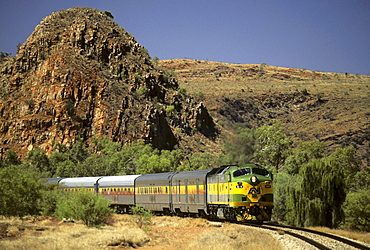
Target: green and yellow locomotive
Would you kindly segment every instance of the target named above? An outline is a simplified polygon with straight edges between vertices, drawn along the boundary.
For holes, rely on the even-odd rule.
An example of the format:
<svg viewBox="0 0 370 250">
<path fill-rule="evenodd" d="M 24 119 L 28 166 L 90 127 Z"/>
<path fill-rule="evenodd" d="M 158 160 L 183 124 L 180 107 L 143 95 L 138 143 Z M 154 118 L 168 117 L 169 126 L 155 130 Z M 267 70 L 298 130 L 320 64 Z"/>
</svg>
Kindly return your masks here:
<svg viewBox="0 0 370 250">
<path fill-rule="evenodd" d="M 250 164 L 242 167 L 236 166 L 224 166 L 209 173 L 207 177 L 207 193 L 208 211 L 213 217 L 222 218 L 232 221 L 245 221 L 252 220 L 263 221 L 270 220 L 273 207 L 273 189 L 272 176 L 267 170 L 260 166 L 255 164 Z"/>
</svg>

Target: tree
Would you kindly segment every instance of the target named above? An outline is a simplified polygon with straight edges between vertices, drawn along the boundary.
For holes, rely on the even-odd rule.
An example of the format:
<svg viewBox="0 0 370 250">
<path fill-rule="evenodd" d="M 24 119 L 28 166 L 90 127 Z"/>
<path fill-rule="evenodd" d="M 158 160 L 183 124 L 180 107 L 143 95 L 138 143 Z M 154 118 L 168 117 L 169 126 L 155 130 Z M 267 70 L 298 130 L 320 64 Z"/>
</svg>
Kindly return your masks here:
<svg viewBox="0 0 370 250">
<path fill-rule="evenodd" d="M 289 192 L 289 188 L 293 188 L 298 189 L 302 181 L 302 177 L 298 174 L 292 175 L 285 172 L 280 172 L 274 176 L 274 207 L 273 214 L 274 220 L 281 221 L 286 221 L 286 216 L 289 211 L 287 204 L 290 198 Z"/>
<path fill-rule="evenodd" d="M 93 145 L 94 143 L 94 147 L 95 153 L 99 153 L 105 155 L 109 155 L 119 151 L 122 147 L 122 146 L 120 143 L 114 142 L 110 140 L 106 137 L 93 137 L 92 140 Z"/>
<path fill-rule="evenodd" d="M 252 159 L 255 152 L 255 141 L 256 143 L 255 135 L 255 131 L 252 129 L 240 127 L 235 128 L 235 136 L 232 136 L 227 139 L 224 145 L 224 150 L 226 151 L 226 155 L 221 158 L 221 164 L 236 164 L 241 165 L 249 163 Z"/>
<path fill-rule="evenodd" d="M 2 164 L 4 167 L 14 165 L 20 165 L 22 163 L 20 159 L 17 155 L 15 151 L 13 150 L 7 150 L 6 153 L 5 158 L 2 160 Z"/>
<path fill-rule="evenodd" d="M 70 159 L 71 160 L 78 164 L 82 162 L 91 155 L 90 154 L 89 150 L 86 147 L 85 143 L 81 140 L 78 141 L 72 145 L 72 148 L 68 151 Z"/>
<path fill-rule="evenodd" d="M 271 126 L 266 125 L 259 127 L 256 131 L 256 151 L 254 155 L 258 162 L 266 166 L 270 166 L 275 168 L 276 173 L 278 173 L 280 168 L 284 163 L 286 159 L 290 154 L 290 148 L 293 144 L 293 140 L 283 133 L 281 122 L 275 119 L 274 122 Z"/>
<path fill-rule="evenodd" d="M 297 145 L 299 146 L 293 150 L 291 155 L 288 156 L 283 167 L 283 170 L 290 174 L 298 174 L 300 167 L 304 164 L 308 162 L 313 159 L 319 159 L 323 157 L 324 157 L 324 152 L 326 148 L 325 143 L 321 142 L 316 141 L 318 142 L 301 142 Z"/>
<path fill-rule="evenodd" d="M 50 168 L 50 164 L 49 159 L 45 153 L 44 151 L 39 148 L 35 148 L 28 152 L 28 153 L 26 157 L 25 158 L 26 162 L 27 162 L 35 168 L 38 172 L 45 173 L 45 177 L 50 177 L 54 175 L 55 174 L 55 170 Z"/>
<path fill-rule="evenodd" d="M 349 193 L 345 202 L 343 206 L 345 214 L 345 226 L 350 228 L 356 230 L 370 231 L 370 190 L 364 190 L 359 190 L 356 192 Z"/>
<path fill-rule="evenodd" d="M 56 206 L 56 210 L 55 214 L 59 219 L 68 218 L 76 220 L 80 220 L 84 222 L 88 227 L 94 226 L 98 226 L 114 211 L 109 207 L 111 202 L 103 197 L 97 194 L 88 192 L 87 190 L 81 190 L 75 193 L 66 193 L 58 199 Z"/>
<path fill-rule="evenodd" d="M 341 148 L 337 148 L 334 153 L 333 153 L 329 156 L 330 160 L 335 162 L 342 168 L 345 179 L 346 186 L 352 190 L 353 186 L 357 184 L 357 180 L 354 178 L 357 172 L 361 170 L 361 163 L 356 157 L 356 149 L 352 146 L 348 146 L 350 147 Z"/>
<path fill-rule="evenodd" d="M 291 188 L 289 190 L 291 198 L 288 203 L 290 210 L 288 218 L 288 223 L 300 226 L 325 226 L 331 228 L 337 228 L 344 218 L 344 214 L 341 206 L 345 200 L 346 192 L 344 173 L 343 169 L 338 161 L 333 161 L 329 156 L 321 159 L 314 159 L 303 165 L 299 173 L 302 177 L 302 181 L 299 188 Z"/>
<path fill-rule="evenodd" d="M 23 168 L 25 166 L 10 166 L 0 169 L 0 214 L 6 216 L 17 216 L 21 217 L 27 215 L 34 215 L 38 213 L 38 209 L 37 202 L 41 197 L 41 190 L 43 189 L 43 185 L 37 173 Z"/>
<path fill-rule="evenodd" d="M 195 153 L 186 157 L 186 159 L 178 166 L 177 171 L 188 171 L 202 169 L 212 168 L 212 164 L 215 160 L 213 156 L 207 153 Z"/>
<path fill-rule="evenodd" d="M 69 160 L 65 160 L 67 161 L 58 162 L 56 166 L 56 172 L 55 176 L 60 177 L 76 177 L 79 175 L 76 175 L 76 168 L 77 166 L 73 161 Z"/>
</svg>

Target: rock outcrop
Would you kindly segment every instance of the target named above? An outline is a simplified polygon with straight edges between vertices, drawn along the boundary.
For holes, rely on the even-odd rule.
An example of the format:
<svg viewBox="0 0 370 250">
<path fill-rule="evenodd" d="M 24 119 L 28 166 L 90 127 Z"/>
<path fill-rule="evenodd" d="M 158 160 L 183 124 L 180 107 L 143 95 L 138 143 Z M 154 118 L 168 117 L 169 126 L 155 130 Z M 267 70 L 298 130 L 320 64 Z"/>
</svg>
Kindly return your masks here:
<svg viewBox="0 0 370 250">
<path fill-rule="evenodd" d="M 141 139 L 159 149 L 171 149 L 180 144 L 181 138 L 192 136 L 198 130 L 207 141 L 213 139 L 217 132 L 211 117 L 204 106 L 198 103 L 178 89 L 177 80 L 157 69 L 144 47 L 140 46 L 137 41 L 107 15 L 96 9 L 77 7 L 54 13 L 43 19 L 25 43 L 21 46 L 17 55 L 1 65 L 0 86 L 0 155 L 8 149 L 13 149 L 24 155 L 34 147 L 39 147 L 50 153 L 54 142 L 70 145 L 80 138 L 88 141 L 93 137 L 104 136 L 114 141 L 125 143 Z"/>
</svg>

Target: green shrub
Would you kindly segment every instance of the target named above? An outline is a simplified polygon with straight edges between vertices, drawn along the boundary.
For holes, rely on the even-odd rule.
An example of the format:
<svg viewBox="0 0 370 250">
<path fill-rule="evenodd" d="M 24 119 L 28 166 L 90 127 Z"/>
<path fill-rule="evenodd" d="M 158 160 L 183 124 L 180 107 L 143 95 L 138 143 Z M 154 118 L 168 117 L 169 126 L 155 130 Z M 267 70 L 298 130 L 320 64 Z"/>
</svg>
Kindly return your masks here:
<svg viewBox="0 0 370 250">
<path fill-rule="evenodd" d="M 38 210 L 37 201 L 41 198 L 41 190 L 43 189 L 43 185 L 39 178 L 38 174 L 29 169 L 25 169 L 26 165 L 24 166 L 20 166 L 14 166 L 6 167 L 0 170 L 0 215 L 9 216 L 17 216 L 22 217 L 26 215 L 38 215 Z"/>
<path fill-rule="evenodd" d="M 151 211 L 147 210 L 146 210 L 139 204 L 131 208 L 132 212 L 134 216 L 134 222 L 136 222 L 138 226 L 138 227 L 142 228 L 143 225 L 146 225 L 151 224 L 151 219 L 152 215 Z"/>
<path fill-rule="evenodd" d="M 104 11 L 105 16 L 106 15 L 112 19 L 114 18 L 114 17 L 110 11 Z"/>
<path fill-rule="evenodd" d="M 370 231 L 370 201 L 369 190 L 358 190 L 357 192 L 353 192 L 348 194 L 345 202 L 343 206 L 344 211 L 345 215 L 345 226 L 352 229 L 357 230 Z"/>
<path fill-rule="evenodd" d="M 146 96 L 148 94 L 149 90 L 145 87 L 141 87 L 135 92 L 140 96 Z"/>
<path fill-rule="evenodd" d="M 59 197 L 64 194 L 63 192 L 55 187 L 54 191 L 53 188 L 50 186 L 49 190 L 43 190 L 42 192 L 42 196 L 39 201 L 38 204 L 38 205 L 41 215 L 48 216 L 54 216 L 55 213 L 58 200 Z"/>
<path fill-rule="evenodd" d="M 56 207 L 56 216 L 60 219 L 66 218 L 83 221 L 89 227 L 93 226 L 97 226 L 101 224 L 113 211 L 110 207 L 110 202 L 106 199 L 94 193 L 91 193 L 85 190 L 82 190 L 75 193 L 65 193 L 58 199 Z"/>
<path fill-rule="evenodd" d="M 166 113 L 170 116 L 174 116 L 176 110 L 175 109 L 174 105 L 168 105 L 166 108 Z"/>
<path fill-rule="evenodd" d="M 179 88 L 178 92 L 181 94 L 185 95 L 187 92 L 186 88 Z"/>
</svg>

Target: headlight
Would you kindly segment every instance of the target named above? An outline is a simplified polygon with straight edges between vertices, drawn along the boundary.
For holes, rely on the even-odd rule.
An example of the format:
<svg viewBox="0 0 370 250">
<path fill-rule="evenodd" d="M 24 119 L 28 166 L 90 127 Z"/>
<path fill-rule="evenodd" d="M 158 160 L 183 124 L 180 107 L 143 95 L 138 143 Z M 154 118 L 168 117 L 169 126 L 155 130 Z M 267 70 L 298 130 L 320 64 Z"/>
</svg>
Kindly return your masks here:
<svg viewBox="0 0 370 250">
<path fill-rule="evenodd" d="M 258 180 L 256 176 L 252 176 L 251 178 L 251 182 L 254 184 L 255 184 L 259 181 Z"/>
</svg>

